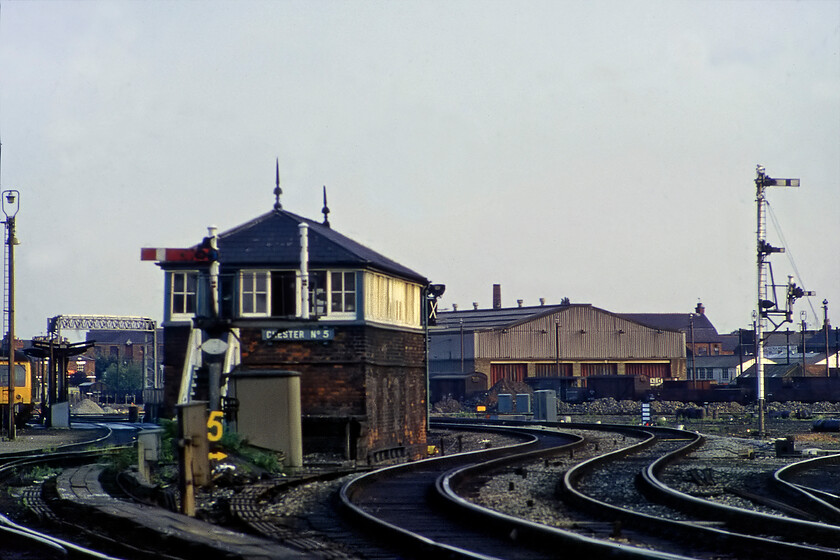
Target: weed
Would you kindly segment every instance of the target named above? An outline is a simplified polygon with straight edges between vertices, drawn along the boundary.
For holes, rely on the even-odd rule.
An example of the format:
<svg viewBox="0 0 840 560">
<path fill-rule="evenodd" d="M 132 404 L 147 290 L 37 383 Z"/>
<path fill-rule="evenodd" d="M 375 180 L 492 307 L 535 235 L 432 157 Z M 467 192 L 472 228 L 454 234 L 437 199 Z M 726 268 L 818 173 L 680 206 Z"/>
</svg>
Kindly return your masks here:
<svg viewBox="0 0 840 560">
<path fill-rule="evenodd" d="M 226 452 L 235 455 L 261 469 L 273 473 L 277 473 L 281 471 L 282 467 L 278 459 L 278 454 L 274 452 L 250 446 L 238 433 L 230 431 L 225 431 L 218 445 Z"/>
<path fill-rule="evenodd" d="M 127 469 L 131 466 L 137 464 L 138 460 L 137 450 L 135 446 L 130 448 L 125 448 L 107 455 L 106 464 L 106 469 L 113 472 L 120 472 Z"/>
</svg>

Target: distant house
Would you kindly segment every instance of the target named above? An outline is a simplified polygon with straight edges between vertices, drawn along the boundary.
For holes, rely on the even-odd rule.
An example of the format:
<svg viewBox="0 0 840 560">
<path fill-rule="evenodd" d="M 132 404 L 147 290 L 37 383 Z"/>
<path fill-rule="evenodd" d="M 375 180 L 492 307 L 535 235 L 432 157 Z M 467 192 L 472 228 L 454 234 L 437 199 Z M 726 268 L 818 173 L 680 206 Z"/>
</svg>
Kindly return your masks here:
<svg viewBox="0 0 840 560">
<path fill-rule="evenodd" d="M 714 355 L 712 356 L 697 356 L 688 359 L 688 367 L 687 376 L 689 380 L 704 381 L 711 381 L 718 384 L 727 384 L 734 383 L 739 375 L 745 370 L 753 365 L 755 361 L 754 356 L 745 357 L 743 363 L 739 355 Z"/>
<path fill-rule="evenodd" d="M 824 329 L 808 330 L 798 330 L 794 328 L 787 328 L 765 334 L 764 349 L 765 354 L 778 362 L 783 361 L 802 361 L 803 349 L 806 357 L 812 357 L 817 354 L 825 354 L 827 345 L 829 355 L 833 356 L 840 352 L 840 328 L 829 329 L 827 333 Z M 750 329 L 742 329 L 726 335 L 721 335 L 726 353 L 749 355 L 754 355 L 756 350 L 754 331 Z M 834 366 L 833 360 L 829 363 Z"/>
</svg>

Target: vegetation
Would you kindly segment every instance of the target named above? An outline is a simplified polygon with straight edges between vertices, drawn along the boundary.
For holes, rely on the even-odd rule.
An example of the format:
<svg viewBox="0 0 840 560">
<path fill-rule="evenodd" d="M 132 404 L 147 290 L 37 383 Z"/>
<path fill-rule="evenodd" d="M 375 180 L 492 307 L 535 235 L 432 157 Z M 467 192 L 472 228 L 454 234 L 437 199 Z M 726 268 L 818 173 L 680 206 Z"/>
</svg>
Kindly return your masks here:
<svg viewBox="0 0 840 560">
<path fill-rule="evenodd" d="M 177 440 L 177 421 L 170 419 L 161 419 L 159 424 L 164 431 L 161 435 L 161 442 L 159 452 L 159 461 L 161 464 L 174 463 L 177 458 L 177 453 L 175 447 Z"/>
<path fill-rule="evenodd" d="M 219 442 L 219 446 L 226 452 L 237 456 L 247 462 L 261 469 L 271 473 L 279 473 L 282 469 L 277 453 L 260 449 L 247 445 L 246 441 L 242 439 L 238 433 L 230 431 L 226 431 Z"/>
<path fill-rule="evenodd" d="M 25 470 L 25 473 L 20 474 L 21 479 L 30 484 L 36 481 L 43 481 L 55 476 L 61 472 L 61 469 L 56 468 L 44 465 L 36 465 Z"/>
<path fill-rule="evenodd" d="M 137 465 L 138 459 L 137 451 L 136 447 L 128 447 L 107 455 L 107 469 L 112 472 L 120 472 L 125 470 L 134 465 Z"/>
<path fill-rule="evenodd" d="M 117 395 L 133 394 L 143 389 L 143 374 L 142 365 L 115 358 L 108 358 L 101 356 L 96 358 L 96 379 L 104 382 L 110 393 Z"/>
</svg>

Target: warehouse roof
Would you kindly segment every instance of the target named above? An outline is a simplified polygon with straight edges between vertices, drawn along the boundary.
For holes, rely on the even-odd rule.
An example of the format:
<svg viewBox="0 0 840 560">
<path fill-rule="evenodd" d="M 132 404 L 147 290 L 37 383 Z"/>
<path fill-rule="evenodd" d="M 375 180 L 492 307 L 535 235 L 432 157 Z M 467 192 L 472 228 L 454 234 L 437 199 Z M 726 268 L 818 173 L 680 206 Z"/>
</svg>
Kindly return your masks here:
<svg viewBox="0 0 840 560">
<path fill-rule="evenodd" d="M 451 311 L 438 311 L 435 330 L 463 329 L 470 331 L 506 327 L 519 322 L 532 319 L 545 314 L 549 314 L 568 307 L 570 305 L 543 305 L 526 307 L 478 309 Z"/>
</svg>

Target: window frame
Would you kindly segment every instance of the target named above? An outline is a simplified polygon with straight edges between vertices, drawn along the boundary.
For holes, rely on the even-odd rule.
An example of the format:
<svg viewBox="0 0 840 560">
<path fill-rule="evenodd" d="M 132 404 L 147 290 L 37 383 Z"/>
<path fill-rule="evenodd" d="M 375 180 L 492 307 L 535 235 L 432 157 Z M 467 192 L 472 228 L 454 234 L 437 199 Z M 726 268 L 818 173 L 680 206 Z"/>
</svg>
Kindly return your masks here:
<svg viewBox="0 0 840 560">
<path fill-rule="evenodd" d="M 355 270 L 325 268 L 310 270 L 308 286 L 309 294 L 310 317 L 316 317 L 329 320 L 345 320 L 357 318 L 359 297 L 358 289 L 360 281 Z M 281 317 L 272 315 L 274 295 L 272 289 L 274 285 L 272 277 L 277 274 L 297 273 L 295 284 L 295 317 L 301 317 L 301 297 L 302 283 L 297 269 L 242 269 L 238 271 L 237 298 L 238 305 L 237 316 L 244 318 L 266 318 Z M 341 311 L 333 311 L 333 299 L 338 293 L 341 297 Z M 341 290 L 335 291 L 332 284 L 334 275 L 341 275 Z M 321 301 L 322 309 L 317 309 L 316 295 L 324 296 Z M 259 277 L 263 279 L 264 289 L 256 285 Z M 347 289 L 348 278 L 352 278 L 353 288 Z M 347 311 L 347 302 L 352 299 L 352 311 Z M 316 276 L 320 277 L 320 281 L 313 282 Z M 250 306 L 245 305 L 250 299 Z M 249 283 L 248 291 L 245 283 Z"/>
<path fill-rule="evenodd" d="M 327 271 L 328 302 L 327 311 L 327 316 L 334 317 L 355 317 L 358 309 L 358 287 L 359 281 L 355 270 L 328 269 Z M 347 278 L 352 279 L 352 288 L 347 288 Z M 340 286 L 336 286 L 334 281 L 336 277 L 340 278 Z M 338 309 L 336 309 L 336 303 L 338 303 Z M 348 304 L 352 299 L 352 303 Z"/>
<path fill-rule="evenodd" d="M 239 271 L 238 294 L 239 317 L 269 317 L 271 308 L 271 271 L 263 269 L 244 269 Z M 246 292 L 246 277 L 250 277 L 251 285 L 251 289 Z M 258 285 L 258 279 L 262 279 L 264 284 L 261 291 Z M 250 311 L 245 310 L 245 303 L 250 299 Z M 262 311 L 259 308 L 261 303 L 263 307 Z M 263 295 L 262 301 L 258 298 Z"/>
<path fill-rule="evenodd" d="M 198 271 L 194 270 L 179 270 L 170 272 L 169 289 L 169 307 L 170 318 L 175 320 L 193 317 L 197 313 L 198 297 Z M 176 290 L 176 279 L 182 279 L 183 285 L 180 290 Z M 176 298 L 183 298 L 181 305 L 176 310 Z M 192 290 L 190 290 L 190 281 L 192 281 Z M 189 305 L 190 301 L 192 303 L 191 310 Z"/>
</svg>

